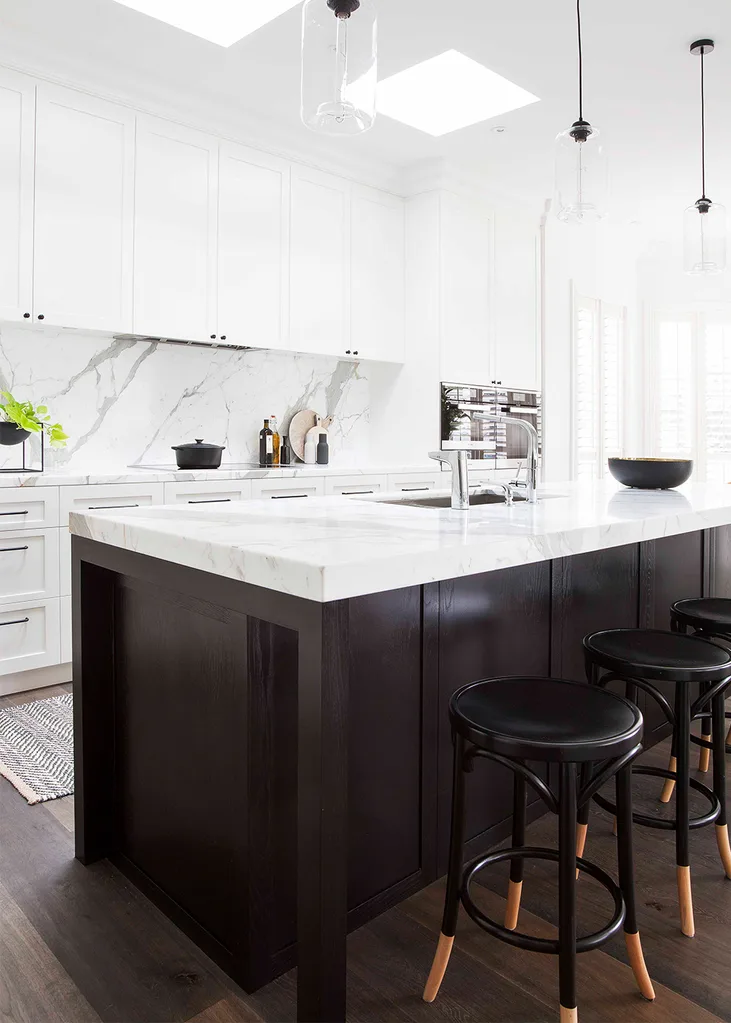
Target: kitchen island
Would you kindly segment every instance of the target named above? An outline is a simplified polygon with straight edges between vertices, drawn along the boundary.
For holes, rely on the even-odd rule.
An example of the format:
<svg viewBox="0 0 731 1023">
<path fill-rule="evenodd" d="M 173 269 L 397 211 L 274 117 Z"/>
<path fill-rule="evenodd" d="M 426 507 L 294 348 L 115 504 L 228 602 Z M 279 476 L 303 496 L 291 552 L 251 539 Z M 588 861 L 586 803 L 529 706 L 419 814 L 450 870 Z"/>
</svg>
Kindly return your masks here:
<svg viewBox="0 0 731 1023">
<path fill-rule="evenodd" d="M 451 758 L 446 706 L 450 694 L 467 681 L 504 673 L 583 678 L 582 636 L 598 628 L 668 625 L 669 603 L 687 596 L 731 595 L 731 487 L 694 485 L 672 492 L 632 492 L 605 485 L 548 487 L 536 505 L 484 505 L 463 513 L 361 497 L 118 510 L 72 515 L 76 756 L 77 855 L 85 864 L 108 856 L 242 985 L 250 991 L 298 963 L 298 1019 L 328 1021 L 345 1019 L 345 934 L 445 872 Z M 473 854 L 509 833 L 512 782 L 500 764 L 476 764 L 470 795 L 467 854 Z M 645 705 L 648 744 L 666 734 L 654 708 Z"/>
</svg>

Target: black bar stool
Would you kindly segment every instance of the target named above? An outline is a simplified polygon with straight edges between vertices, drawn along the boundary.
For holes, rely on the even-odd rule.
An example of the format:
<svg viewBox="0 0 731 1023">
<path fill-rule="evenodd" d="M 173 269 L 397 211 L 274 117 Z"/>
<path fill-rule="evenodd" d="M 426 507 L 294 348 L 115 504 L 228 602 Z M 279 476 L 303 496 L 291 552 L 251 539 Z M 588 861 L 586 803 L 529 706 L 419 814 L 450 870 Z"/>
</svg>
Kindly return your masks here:
<svg viewBox="0 0 731 1023">
<path fill-rule="evenodd" d="M 723 598 L 692 598 L 678 601 L 671 606 L 671 629 L 685 634 L 690 628 L 696 636 L 719 642 L 726 649 L 731 649 L 731 599 Z M 691 741 L 701 746 L 699 758 L 699 770 L 705 774 L 708 770 L 712 746 L 710 726 L 711 715 L 706 712 L 703 716 L 702 737 L 691 736 Z M 726 736 L 726 752 L 731 754 L 731 725 Z M 726 712 L 726 719 L 731 719 L 731 712 Z"/>
<path fill-rule="evenodd" d="M 621 697 L 581 683 L 534 677 L 516 677 L 477 681 L 460 689 L 451 699 L 449 711 L 454 745 L 454 769 L 449 867 L 441 934 L 423 997 L 428 1003 L 434 1000 L 443 979 L 453 945 L 460 903 L 479 926 L 499 939 L 522 949 L 559 955 L 560 1023 L 577 1023 L 575 981 L 576 953 L 594 949 L 616 933 L 623 924 L 630 960 L 641 994 L 652 1000 L 655 994 L 645 965 L 636 919 L 632 845 L 631 762 L 641 749 L 643 718 L 637 707 Z M 512 847 L 462 863 L 465 822 L 465 776 L 480 756 L 508 767 L 514 775 L 514 802 Z M 605 871 L 576 855 L 577 811 L 588 803 L 594 793 L 610 778 L 616 777 L 617 800 L 619 886 Z M 516 932 L 523 875 L 523 861 L 530 857 L 559 863 L 559 939 L 544 939 Z M 589 936 L 576 937 L 575 884 L 579 870 L 597 879 L 614 896 L 615 916 L 603 927 Z M 507 860 L 511 866 L 505 926 L 487 917 L 472 900 L 471 887 L 477 873 L 487 865 Z M 531 785 L 559 820 L 559 850 L 525 846 L 526 802 L 527 785 Z M 558 765 L 558 789 L 555 793 L 537 773 L 526 765 L 526 760 Z M 578 766 L 584 767 L 581 784 L 577 776 Z"/>
<path fill-rule="evenodd" d="M 625 697 L 635 701 L 639 688 L 658 703 L 673 728 L 673 749 L 675 764 L 668 769 L 640 766 L 633 767 L 635 773 L 669 779 L 677 784 L 677 804 L 675 819 L 663 820 L 640 813 L 633 813 L 634 822 L 652 828 L 675 831 L 677 879 L 682 932 L 691 938 L 695 932 L 690 873 L 689 831 L 716 822 L 717 841 L 726 873 L 731 878 L 731 861 L 726 814 L 725 712 L 724 694 L 731 681 L 731 655 L 721 647 L 704 639 L 662 630 L 622 629 L 595 633 L 583 639 L 589 681 L 602 687 L 613 681 L 625 682 Z M 690 721 L 710 706 L 713 724 L 713 790 L 690 776 Z M 709 800 L 710 810 L 692 819 L 689 815 L 689 788 L 702 793 Z M 660 690 L 663 682 L 675 682 L 674 709 Z M 595 802 L 615 814 L 615 805 L 601 795 L 594 794 Z M 692 683 L 701 683 L 702 694 L 692 702 Z M 579 822 L 588 822 L 588 808 L 583 807 Z"/>
</svg>

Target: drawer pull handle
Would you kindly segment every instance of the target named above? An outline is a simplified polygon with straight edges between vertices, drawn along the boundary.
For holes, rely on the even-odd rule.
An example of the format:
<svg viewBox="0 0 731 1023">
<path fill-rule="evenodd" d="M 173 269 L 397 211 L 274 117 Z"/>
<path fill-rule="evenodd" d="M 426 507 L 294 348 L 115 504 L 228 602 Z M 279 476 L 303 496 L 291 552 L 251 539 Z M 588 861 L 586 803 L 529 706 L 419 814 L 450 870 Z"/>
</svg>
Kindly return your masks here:
<svg viewBox="0 0 731 1023">
<path fill-rule="evenodd" d="M 87 510 L 110 510 L 117 509 L 134 508 L 139 507 L 139 504 L 121 504 L 123 505 L 101 506 L 89 506 Z"/>
<path fill-rule="evenodd" d="M 0 622 L 0 627 L 16 625 L 28 623 L 30 619 L 26 617 L 22 619 L 8 621 L 4 622 Z"/>
<path fill-rule="evenodd" d="M 427 491 L 431 488 L 427 487 L 402 487 L 401 490 L 403 492 L 416 492 Z"/>
<path fill-rule="evenodd" d="M 362 494 L 372 494 L 375 492 L 372 490 L 362 490 L 360 491 L 345 491 L 341 492 L 343 496 L 348 496 Z"/>
<path fill-rule="evenodd" d="M 29 545 L 23 545 L 25 546 L 20 546 L 8 548 L 0 548 L 0 553 L 14 552 L 19 551 L 25 551 L 29 549 Z"/>
<path fill-rule="evenodd" d="M 24 510 L 12 511 L 0 512 L 0 516 L 3 516 L 28 515 L 30 510 L 26 509 Z"/>
<path fill-rule="evenodd" d="M 188 500 L 188 504 L 192 504 L 193 505 L 197 504 L 220 503 L 224 503 L 231 502 L 232 498 L 221 498 L 219 499 L 210 499 Z"/>
<path fill-rule="evenodd" d="M 285 499 L 306 498 L 310 496 L 307 494 L 279 494 L 277 495 L 271 495 L 271 499 Z"/>
</svg>

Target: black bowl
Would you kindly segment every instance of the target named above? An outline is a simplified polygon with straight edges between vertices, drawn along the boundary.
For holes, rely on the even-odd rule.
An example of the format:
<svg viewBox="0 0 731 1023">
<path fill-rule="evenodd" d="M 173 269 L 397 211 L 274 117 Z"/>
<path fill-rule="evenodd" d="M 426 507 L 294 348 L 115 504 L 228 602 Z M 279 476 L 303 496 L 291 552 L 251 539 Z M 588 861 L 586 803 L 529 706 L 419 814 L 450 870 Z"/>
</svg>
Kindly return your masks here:
<svg viewBox="0 0 731 1023">
<path fill-rule="evenodd" d="M 617 481 L 628 487 L 642 489 L 669 489 L 679 486 L 687 481 L 693 471 L 693 461 L 689 459 L 632 458 L 608 458 L 609 471 Z"/>
</svg>

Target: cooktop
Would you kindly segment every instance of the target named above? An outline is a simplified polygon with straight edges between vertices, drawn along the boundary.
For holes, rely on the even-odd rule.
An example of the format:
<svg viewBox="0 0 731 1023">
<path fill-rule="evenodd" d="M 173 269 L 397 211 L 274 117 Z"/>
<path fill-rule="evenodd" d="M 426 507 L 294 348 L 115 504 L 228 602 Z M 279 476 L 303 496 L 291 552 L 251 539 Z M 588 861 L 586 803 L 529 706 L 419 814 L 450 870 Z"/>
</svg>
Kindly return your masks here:
<svg viewBox="0 0 731 1023">
<path fill-rule="evenodd" d="M 141 464 L 128 466 L 133 469 L 160 472 L 178 471 L 183 472 L 198 471 L 215 472 L 238 471 L 251 470 L 263 468 L 259 463 L 251 462 L 239 462 L 235 463 L 222 463 L 218 469 L 203 469 L 197 470 L 183 469 L 179 469 L 176 463 L 158 464 Z M 295 465 L 266 467 L 268 471 L 274 471 L 294 468 L 298 464 L 305 464 L 303 463 L 295 463 Z"/>
</svg>

